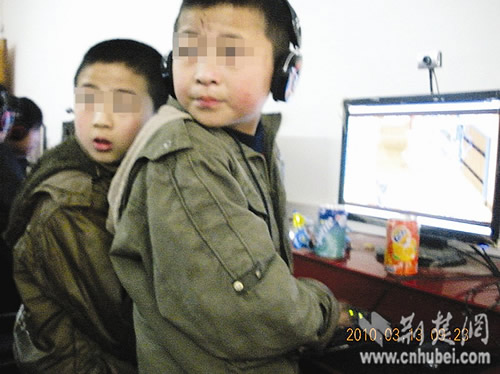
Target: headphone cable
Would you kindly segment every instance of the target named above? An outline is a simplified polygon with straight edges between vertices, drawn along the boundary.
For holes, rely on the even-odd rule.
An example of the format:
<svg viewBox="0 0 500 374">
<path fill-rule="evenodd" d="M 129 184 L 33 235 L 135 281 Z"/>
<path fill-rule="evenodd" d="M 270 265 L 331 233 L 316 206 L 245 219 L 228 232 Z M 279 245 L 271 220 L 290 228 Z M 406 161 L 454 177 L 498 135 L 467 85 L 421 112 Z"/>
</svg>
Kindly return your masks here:
<svg viewBox="0 0 500 374">
<path fill-rule="evenodd" d="M 262 188 L 249 162 L 246 156 L 240 141 L 232 134 L 229 132 L 227 132 L 232 138 L 236 143 L 238 145 L 239 151 L 244 161 L 246 166 L 250 173 L 253 181 L 257 187 L 266 212 L 266 216 L 265 219 L 271 239 L 273 239 L 273 235 L 272 230 L 270 218 L 270 212 L 269 207 Z"/>
</svg>

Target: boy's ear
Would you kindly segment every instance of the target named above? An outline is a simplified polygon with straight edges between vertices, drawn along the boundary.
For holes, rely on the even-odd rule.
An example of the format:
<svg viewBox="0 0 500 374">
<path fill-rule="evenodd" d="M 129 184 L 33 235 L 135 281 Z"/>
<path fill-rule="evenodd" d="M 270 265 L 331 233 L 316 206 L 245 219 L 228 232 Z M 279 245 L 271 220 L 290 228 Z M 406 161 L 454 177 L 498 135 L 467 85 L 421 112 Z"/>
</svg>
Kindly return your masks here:
<svg viewBox="0 0 500 374">
<path fill-rule="evenodd" d="M 171 50 L 170 52 L 165 59 L 165 56 L 162 60 L 162 76 L 164 80 L 165 86 L 166 84 L 168 94 L 174 98 L 176 98 L 174 89 L 173 80 L 173 72 L 172 68 L 173 58 L 173 54 Z"/>
</svg>

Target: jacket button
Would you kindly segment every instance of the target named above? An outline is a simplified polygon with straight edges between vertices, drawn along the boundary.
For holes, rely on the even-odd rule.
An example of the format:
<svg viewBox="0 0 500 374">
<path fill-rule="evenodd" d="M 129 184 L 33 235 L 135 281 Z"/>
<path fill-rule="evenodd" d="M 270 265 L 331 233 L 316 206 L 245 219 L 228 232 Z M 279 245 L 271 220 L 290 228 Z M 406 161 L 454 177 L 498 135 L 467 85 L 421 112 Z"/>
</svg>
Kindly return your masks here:
<svg viewBox="0 0 500 374">
<path fill-rule="evenodd" d="M 233 283 L 233 287 L 236 292 L 240 292 L 243 291 L 244 287 L 243 283 L 240 281 L 236 281 Z"/>
<path fill-rule="evenodd" d="M 258 279 L 260 279 L 262 275 L 261 271 L 260 270 L 256 270 L 255 275 L 257 278 Z"/>
<path fill-rule="evenodd" d="M 166 141 L 163 145 L 164 148 L 167 149 L 171 146 L 171 141 L 169 140 L 170 141 Z"/>
</svg>

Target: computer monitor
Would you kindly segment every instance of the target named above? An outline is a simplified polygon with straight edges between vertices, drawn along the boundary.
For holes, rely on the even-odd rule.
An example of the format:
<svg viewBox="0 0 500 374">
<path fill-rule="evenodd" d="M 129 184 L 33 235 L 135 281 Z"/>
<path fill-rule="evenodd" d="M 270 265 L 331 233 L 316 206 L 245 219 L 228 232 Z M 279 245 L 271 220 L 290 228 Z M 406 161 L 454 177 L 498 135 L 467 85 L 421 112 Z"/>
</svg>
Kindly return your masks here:
<svg viewBox="0 0 500 374">
<path fill-rule="evenodd" d="M 500 133 L 500 91 L 489 91 L 420 96 L 355 99 L 344 100 L 345 123 L 343 129 L 339 203 L 344 204 L 350 219 L 383 225 L 387 219 L 403 214 L 414 215 L 420 225 L 420 241 L 430 246 L 440 246 L 449 238 L 467 242 L 494 244 L 499 239 L 500 211 L 499 137 Z"/>
</svg>

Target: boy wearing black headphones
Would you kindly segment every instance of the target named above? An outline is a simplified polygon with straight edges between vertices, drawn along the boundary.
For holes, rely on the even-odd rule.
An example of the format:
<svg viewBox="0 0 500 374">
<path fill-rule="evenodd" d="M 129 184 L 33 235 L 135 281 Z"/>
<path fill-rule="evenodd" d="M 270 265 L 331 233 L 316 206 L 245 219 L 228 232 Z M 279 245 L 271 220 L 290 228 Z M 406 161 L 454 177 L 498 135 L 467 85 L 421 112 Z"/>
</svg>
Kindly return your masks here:
<svg viewBox="0 0 500 374">
<path fill-rule="evenodd" d="M 322 349 L 331 339 L 339 318 L 338 303 L 325 285 L 309 279 L 296 279 L 292 274 L 292 257 L 287 237 L 285 209 L 286 199 L 280 176 L 275 138 L 281 118 L 260 114 L 270 91 L 276 100 L 285 100 L 292 90 L 300 64 L 300 29 L 297 18 L 290 5 L 284 0 L 210 1 L 183 0 L 174 31 L 174 49 L 167 62 L 167 74 L 172 80 L 174 98 L 142 129 L 116 175 L 110 190 L 110 229 L 116 231 L 110 256 L 119 278 L 133 300 L 139 369 L 141 373 L 298 373 L 298 351 Z"/>
</svg>

